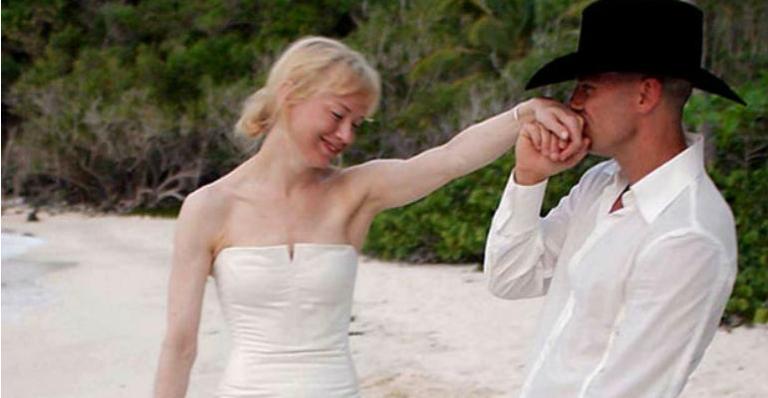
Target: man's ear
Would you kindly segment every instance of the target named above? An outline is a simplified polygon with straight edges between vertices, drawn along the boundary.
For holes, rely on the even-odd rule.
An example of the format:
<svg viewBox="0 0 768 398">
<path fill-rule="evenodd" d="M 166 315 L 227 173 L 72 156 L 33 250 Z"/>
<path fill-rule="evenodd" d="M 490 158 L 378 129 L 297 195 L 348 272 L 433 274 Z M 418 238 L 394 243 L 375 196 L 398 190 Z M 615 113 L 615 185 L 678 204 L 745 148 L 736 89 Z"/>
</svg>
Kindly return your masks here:
<svg viewBox="0 0 768 398">
<path fill-rule="evenodd" d="M 640 82 L 640 93 L 637 104 L 639 109 L 642 113 L 648 113 L 654 110 L 658 106 L 662 99 L 663 95 L 663 84 L 657 77 L 643 77 Z"/>
</svg>

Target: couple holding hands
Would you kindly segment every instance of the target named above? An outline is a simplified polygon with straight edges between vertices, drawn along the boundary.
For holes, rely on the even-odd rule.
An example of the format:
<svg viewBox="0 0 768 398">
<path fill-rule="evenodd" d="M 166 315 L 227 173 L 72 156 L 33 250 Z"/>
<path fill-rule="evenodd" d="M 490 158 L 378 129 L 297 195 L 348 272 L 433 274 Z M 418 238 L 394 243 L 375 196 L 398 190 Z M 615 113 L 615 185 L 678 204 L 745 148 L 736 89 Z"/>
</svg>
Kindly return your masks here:
<svg viewBox="0 0 768 398">
<path fill-rule="evenodd" d="M 599 0 L 584 9 L 578 51 L 549 62 L 530 79 L 527 89 L 574 79 L 578 82 L 567 104 L 536 97 L 464 130 L 448 142 L 408 159 L 380 159 L 347 168 L 332 167 L 332 160 L 354 141 L 356 127 L 376 110 L 380 94 L 379 77 L 361 55 L 335 40 L 315 37 L 295 41 L 273 65 L 266 84 L 247 100 L 237 128 L 250 136 L 266 135 L 259 152 L 225 176 L 187 196 L 178 219 L 169 289 L 167 328 L 155 383 L 155 398 L 184 397 L 194 359 L 205 281 L 212 274 L 233 339 L 233 349 L 217 397 L 359 397 L 359 392 L 347 338 L 358 254 L 373 219 L 381 211 L 417 201 L 452 180 L 485 166 L 515 146 L 516 161 L 488 234 L 484 266 L 492 294 L 509 299 L 548 295 L 520 397 L 676 397 L 714 335 L 736 275 L 736 238 L 732 212 L 704 170 L 703 137 L 683 132 L 682 111 L 693 87 L 744 103 L 724 82 L 700 67 L 702 46 L 702 12 L 693 5 L 675 0 Z M 539 217 L 548 178 L 579 163 L 589 153 L 610 159 L 591 168 L 548 215 Z"/>
</svg>

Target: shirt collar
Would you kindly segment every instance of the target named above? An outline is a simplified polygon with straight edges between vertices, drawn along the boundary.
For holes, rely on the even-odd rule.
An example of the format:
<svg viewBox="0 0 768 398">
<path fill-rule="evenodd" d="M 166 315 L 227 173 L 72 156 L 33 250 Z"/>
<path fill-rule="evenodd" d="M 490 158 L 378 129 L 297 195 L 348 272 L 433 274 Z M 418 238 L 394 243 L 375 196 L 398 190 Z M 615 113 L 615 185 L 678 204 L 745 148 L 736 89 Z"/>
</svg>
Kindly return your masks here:
<svg viewBox="0 0 768 398">
<path fill-rule="evenodd" d="M 661 213 L 685 188 L 696 180 L 704 171 L 704 137 L 699 134 L 686 134 L 685 137 L 688 147 L 632 185 L 630 189 L 634 195 L 641 213 L 647 222 L 652 223 Z"/>
<path fill-rule="evenodd" d="M 653 222 L 658 216 L 686 187 L 696 180 L 704 170 L 704 140 L 702 135 L 686 133 L 685 136 L 688 146 L 687 148 L 630 186 L 630 191 L 634 195 L 634 199 L 643 218 L 649 223 Z M 616 164 L 614 179 L 614 183 L 626 186 L 627 180 L 621 174 L 620 167 Z"/>
</svg>

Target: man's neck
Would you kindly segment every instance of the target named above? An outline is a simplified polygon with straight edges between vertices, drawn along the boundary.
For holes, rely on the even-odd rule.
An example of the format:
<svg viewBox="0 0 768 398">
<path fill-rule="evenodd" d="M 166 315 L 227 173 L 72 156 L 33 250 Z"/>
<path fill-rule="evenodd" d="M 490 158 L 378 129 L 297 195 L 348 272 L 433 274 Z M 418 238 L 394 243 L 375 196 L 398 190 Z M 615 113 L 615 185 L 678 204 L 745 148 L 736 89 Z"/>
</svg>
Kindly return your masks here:
<svg viewBox="0 0 768 398">
<path fill-rule="evenodd" d="M 615 154 L 614 158 L 620 165 L 622 172 L 632 185 L 686 149 L 685 137 L 682 130 L 682 125 L 678 124 L 668 124 L 664 126 L 650 126 L 640 129 L 632 142 L 628 142 Z"/>
</svg>

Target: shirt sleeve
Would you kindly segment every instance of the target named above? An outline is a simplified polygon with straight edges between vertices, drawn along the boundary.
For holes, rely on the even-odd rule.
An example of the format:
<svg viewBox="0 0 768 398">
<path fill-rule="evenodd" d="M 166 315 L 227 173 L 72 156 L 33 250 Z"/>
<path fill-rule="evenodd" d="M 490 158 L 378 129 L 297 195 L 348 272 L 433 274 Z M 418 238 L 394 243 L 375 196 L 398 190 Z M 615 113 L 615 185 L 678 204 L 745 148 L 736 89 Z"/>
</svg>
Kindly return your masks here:
<svg viewBox="0 0 768 398">
<path fill-rule="evenodd" d="M 488 278 L 488 289 L 498 297 L 510 299 L 534 297 L 546 294 L 562 244 L 565 238 L 573 206 L 573 195 L 578 185 L 543 219 L 539 216 L 548 181 L 529 186 L 518 185 L 515 181 L 513 170 L 494 216 L 487 239 L 485 252 L 484 271 Z"/>
<path fill-rule="evenodd" d="M 698 364 L 716 331 L 735 278 L 736 259 L 727 259 L 723 246 L 708 236 L 691 232 L 672 233 L 659 239 L 638 256 L 626 287 L 626 301 L 605 355 L 597 368 L 585 381 L 579 397 L 610 397 L 665 398 L 676 397 L 682 390 L 688 377 Z"/>
</svg>

